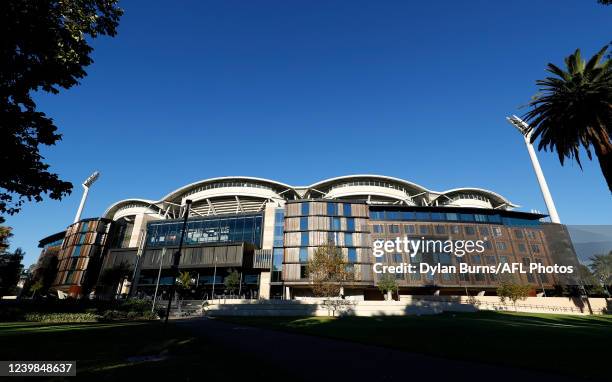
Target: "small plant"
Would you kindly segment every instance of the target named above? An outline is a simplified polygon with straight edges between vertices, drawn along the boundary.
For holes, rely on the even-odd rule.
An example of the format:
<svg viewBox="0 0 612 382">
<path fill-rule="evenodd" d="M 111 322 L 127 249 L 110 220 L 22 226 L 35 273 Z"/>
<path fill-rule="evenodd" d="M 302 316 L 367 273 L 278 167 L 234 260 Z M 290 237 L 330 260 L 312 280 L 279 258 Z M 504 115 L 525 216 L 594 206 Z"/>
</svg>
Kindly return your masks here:
<svg viewBox="0 0 612 382">
<path fill-rule="evenodd" d="M 397 289 L 398 287 L 397 281 L 393 275 L 386 273 L 378 280 L 377 286 L 383 295 L 383 296 L 388 295 L 388 293 L 393 291 Z"/>
</svg>

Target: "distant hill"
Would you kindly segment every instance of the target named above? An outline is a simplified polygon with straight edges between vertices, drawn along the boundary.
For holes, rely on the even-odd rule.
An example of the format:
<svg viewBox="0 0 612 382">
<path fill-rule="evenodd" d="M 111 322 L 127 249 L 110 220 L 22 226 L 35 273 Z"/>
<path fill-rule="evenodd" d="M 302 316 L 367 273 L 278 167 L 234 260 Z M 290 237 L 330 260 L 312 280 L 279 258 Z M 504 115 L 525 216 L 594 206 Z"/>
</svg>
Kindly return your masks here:
<svg viewBox="0 0 612 382">
<path fill-rule="evenodd" d="M 605 254 L 612 251 L 612 226 L 606 225 L 576 225 L 572 226 L 567 226 L 578 258 L 583 264 L 588 265 L 590 262 L 589 258 L 597 254 Z"/>
</svg>

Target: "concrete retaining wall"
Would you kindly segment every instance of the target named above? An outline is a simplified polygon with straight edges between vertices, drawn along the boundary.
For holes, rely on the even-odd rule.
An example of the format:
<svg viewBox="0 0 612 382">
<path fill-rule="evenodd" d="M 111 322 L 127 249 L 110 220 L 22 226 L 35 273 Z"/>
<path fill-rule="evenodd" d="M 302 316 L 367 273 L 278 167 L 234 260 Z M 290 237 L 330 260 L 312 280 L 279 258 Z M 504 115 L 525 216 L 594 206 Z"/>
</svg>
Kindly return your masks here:
<svg viewBox="0 0 612 382">
<path fill-rule="evenodd" d="M 346 301 L 344 305 L 335 310 L 328 308 L 322 299 L 311 299 L 307 301 L 293 300 L 212 300 L 205 309 L 207 314 L 211 316 L 327 316 L 334 315 L 377 316 L 418 315 L 437 314 L 445 311 L 458 312 L 474 312 L 480 310 L 513 311 L 523 312 L 586 315 L 592 310 L 593 314 L 603 314 L 612 305 L 612 301 L 601 298 L 595 299 L 589 299 L 590 310 L 586 301 L 564 298 L 529 298 L 525 301 L 518 302 L 516 306 L 509 302 L 502 304 L 498 297 L 485 296 L 481 297 L 441 296 L 401 296 L 401 301 Z"/>
</svg>

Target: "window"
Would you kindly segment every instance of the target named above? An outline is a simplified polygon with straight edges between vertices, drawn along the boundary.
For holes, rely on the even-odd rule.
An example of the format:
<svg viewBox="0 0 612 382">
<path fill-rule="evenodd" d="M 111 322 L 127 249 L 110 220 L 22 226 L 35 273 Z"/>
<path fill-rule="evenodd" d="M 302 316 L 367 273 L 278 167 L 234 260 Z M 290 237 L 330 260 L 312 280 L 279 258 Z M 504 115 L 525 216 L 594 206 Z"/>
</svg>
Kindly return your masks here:
<svg viewBox="0 0 612 382">
<path fill-rule="evenodd" d="M 344 234 L 345 238 L 345 246 L 353 246 L 353 234 L 351 233 L 346 233 Z"/>
<path fill-rule="evenodd" d="M 307 267 L 306 265 L 301 265 L 300 268 L 300 277 L 301 279 L 305 279 L 308 278 L 308 274 Z"/>
<path fill-rule="evenodd" d="M 528 238 L 532 240 L 535 240 L 536 238 L 536 233 L 534 231 L 530 230 L 528 230 L 527 233 Z"/>
<path fill-rule="evenodd" d="M 490 241 L 486 240 L 484 241 L 483 242 L 483 246 L 484 248 L 489 250 L 492 249 L 492 245 Z"/>
<path fill-rule="evenodd" d="M 301 204 L 301 215 L 309 215 L 309 203 L 307 202 Z"/>
<path fill-rule="evenodd" d="M 355 248 L 349 248 L 348 251 L 348 262 L 353 263 L 357 262 L 357 253 Z"/>
<path fill-rule="evenodd" d="M 430 220 L 430 216 L 429 212 L 416 212 L 416 219 L 419 220 Z"/>
<path fill-rule="evenodd" d="M 508 263 L 509 261 L 509 257 L 507 256 L 499 256 L 499 262 L 502 263 Z"/>
<path fill-rule="evenodd" d="M 540 248 L 538 244 L 532 244 L 531 247 L 533 253 L 540 253 Z"/>
<path fill-rule="evenodd" d="M 496 245 L 497 249 L 503 251 L 507 249 L 507 244 L 504 242 L 497 242 Z"/>
<path fill-rule="evenodd" d="M 403 273 L 398 273 L 400 272 L 396 273 L 395 274 L 395 279 L 400 280 L 398 279 L 403 279 Z"/>
<path fill-rule="evenodd" d="M 451 227 L 450 225 L 450 230 L 452 234 L 459 234 L 460 232 L 460 227 L 456 225 L 452 225 Z"/>
<path fill-rule="evenodd" d="M 376 233 L 383 233 L 384 231 L 383 226 L 378 224 L 373 226 L 373 232 Z"/>
<path fill-rule="evenodd" d="M 302 232 L 301 235 L 301 243 L 300 241 L 301 246 L 308 246 L 309 244 L 309 233 L 307 232 Z"/>
<path fill-rule="evenodd" d="M 475 221 L 474 215 L 472 214 L 465 214 L 461 213 L 463 214 L 459 214 L 460 220 L 463 221 L 468 221 L 470 222 Z"/>
<path fill-rule="evenodd" d="M 338 231 L 341 229 L 341 225 L 340 218 L 336 217 L 331 217 L 330 220 L 331 225 L 330 229 L 334 231 Z"/>
<path fill-rule="evenodd" d="M 337 215 L 337 204 L 335 203 L 328 202 L 327 205 L 327 215 L 332 216 Z"/>
<path fill-rule="evenodd" d="M 487 216 L 485 215 L 479 214 L 475 214 L 474 217 L 475 217 L 475 221 L 480 222 L 487 222 Z"/>
<path fill-rule="evenodd" d="M 444 220 L 444 215 L 443 213 L 433 212 L 431 214 L 431 220 L 439 221 Z"/>
<path fill-rule="evenodd" d="M 346 220 L 347 226 L 347 230 L 350 231 L 354 231 L 355 229 L 355 222 L 354 218 L 347 218 Z"/>
<path fill-rule="evenodd" d="M 502 229 L 499 227 L 493 227 L 493 236 L 497 237 L 501 237 L 502 235 Z"/>
<path fill-rule="evenodd" d="M 393 254 L 393 261 L 396 263 L 401 263 L 403 262 L 402 255 L 398 253 L 394 253 L 396 254 Z"/>
<path fill-rule="evenodd" d="M 415 227 L 414 225 L 404 225 L 404 232 L 407 234 L 414 234 L 416 232 Z"/>
<path fill-rule="evenodd" d="M 526 247 L 524 243 L 518 243 L 518 248 L 519 252 L 525 253 L 526 251 Z"/>
<path fill-rule="evenodd" d="M 308 230 L 308 217 L 300 217 L 300 230 L 304 231 Z"/>
<path fill-rule="evenodd" d="M 489 256 L 485 256 L 486 264 L 489 265 L 495 265 L 496 263 L 495 256 L 487 255 Z"/>
<path fill-rule="evenodd" d="M 345 203 L 343 205 L 343 215 L 347 217 L 350 217 L 352 213 L 351 208 L 351 204 Z"/>
<path fill-rule="evenodd" d="M 446 214 L 447 220 L 452 221 L 458 221 L 458 215 L 455 213 L 448 213 Z"/>
<path fill-rule="evenodd" d="M 308 262 L 308 249 L 304 247 L 301 247 L 299 250 L 299 262 L 304 263 Z"/>
<path fill-rule="evenodd" d="M 394 225 L 396 224 L 389 226 L 389 233 L 400 233 L 400 229 L 399 225 Z"/>
<path fill-rule="evenodd" d="M 446 227 L 443 225 L 436 225 L 435 228 L 435 233 L 438 234 L 445 234 L 446 232 Z"/>
<path fill-rule="evenodd" d="M 482 260 L 480 255 L 472 255 L 471 257 L 473 265 L 474 264 L 481 264 L 482 262 Z"/>
<path fill-rule="evenodd" d="M 466 226 L 464 227 L 465 231 L 465 234 L 468 235 L 475 235 L 475 228 L 472 226 Z"/>
<path fill-rule="evenodd" d="M 518 229 L 516 229 L 515 228 L 514 233 L 515 238 L 519 239 L 523 239 L 524 238 L 524 234 L 523 234 L 522 230 Z"/>
<path fill-rule="evenodd" d="M 490 234 L 489 229 L 488 227 L 484 226 L 480 226 L 479 229 L 480 235 L 483 236 L 488 236 Z"/>
<path fill-rule="evenodd" d="M 429 233 L 429 227 L 425 225 L 420 225 L 419 228 L 419 233 L 424 235 Z"/>
</svg>

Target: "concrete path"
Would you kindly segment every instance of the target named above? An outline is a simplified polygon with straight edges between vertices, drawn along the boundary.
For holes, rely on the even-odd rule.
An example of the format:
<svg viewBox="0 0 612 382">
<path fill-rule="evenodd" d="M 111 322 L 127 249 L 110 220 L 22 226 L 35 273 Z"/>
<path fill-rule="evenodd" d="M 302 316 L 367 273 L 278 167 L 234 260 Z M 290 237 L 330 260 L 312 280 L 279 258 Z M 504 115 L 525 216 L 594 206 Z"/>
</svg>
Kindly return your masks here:
<svg viewBox="0 0 612 382">
<path fill-rule="evenodd" d="M 239 325 L 225 322 L 215 319 L 200 319 L 178 320 L 174 323 L 206 338 L 213 345 L 237 360 L 246 359 L 261 363 L 263 367 L 269 368 L 272 377 L 275 370 L 281 369 L 295 381 L 393 381 L 450 381 L 525 382 L 529 381 L 546 382 L 574 381 L 579 380 L 544 373 L 491 365 L 450 360 L 396 350 L 344 341 Z M 237 367 L 241 367 L 238 360 Z"/>
</svg>

